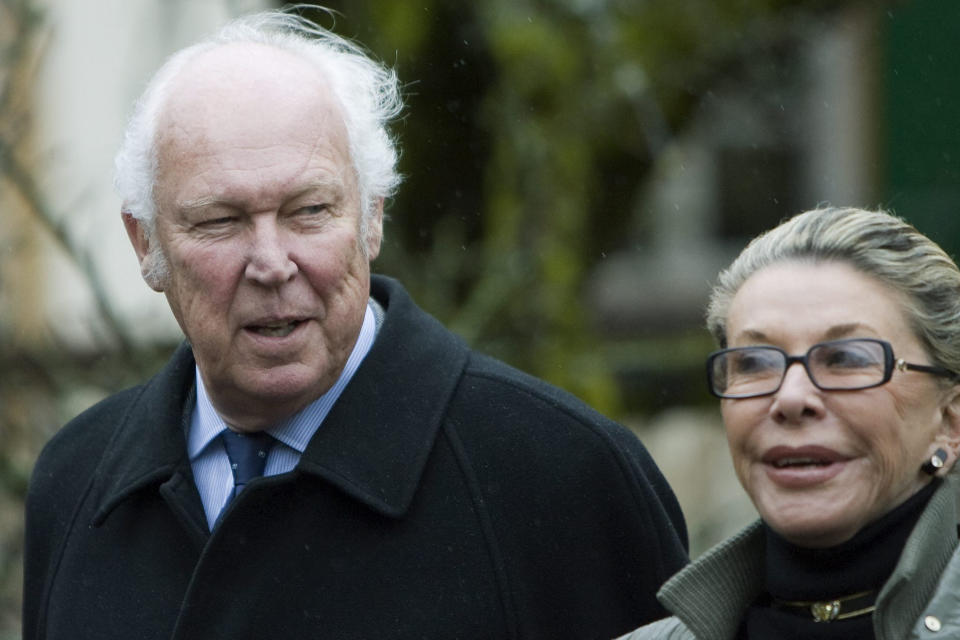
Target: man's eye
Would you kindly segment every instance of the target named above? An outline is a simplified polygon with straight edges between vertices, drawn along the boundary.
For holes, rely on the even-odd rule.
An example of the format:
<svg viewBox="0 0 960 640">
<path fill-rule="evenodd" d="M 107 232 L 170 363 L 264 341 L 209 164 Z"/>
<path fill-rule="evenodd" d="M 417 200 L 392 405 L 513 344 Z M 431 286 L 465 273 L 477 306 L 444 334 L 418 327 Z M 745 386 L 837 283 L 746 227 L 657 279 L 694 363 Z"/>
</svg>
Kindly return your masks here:
<svg viewBox="0 0 960 640">
<path fill-rule="evenodd" d="M 308 216 L 317 215 L 324 213 L 328 210 L 328 204 L 317 204 L 315 205 L 309 205 L 301 208 L 296 211 L 297 214 L 304 215 Z"/>
<path fill-rule="evenodd" d="M 197 223 L 197 226 L 210 228 L 229 225 L 237 219 L 231 216 L 224 216 L 222 217 L 211 218 L 203 220 Z"/>
</svg>

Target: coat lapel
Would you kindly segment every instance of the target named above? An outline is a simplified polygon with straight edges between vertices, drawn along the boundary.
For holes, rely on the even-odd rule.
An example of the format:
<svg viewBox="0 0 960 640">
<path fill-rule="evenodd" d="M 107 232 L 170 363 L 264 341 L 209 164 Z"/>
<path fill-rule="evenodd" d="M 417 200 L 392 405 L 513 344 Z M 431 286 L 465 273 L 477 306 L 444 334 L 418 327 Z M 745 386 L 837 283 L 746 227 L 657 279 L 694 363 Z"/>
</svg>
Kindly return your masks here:
<svg viewBox="0 0 960 640">
<path fill-rule="evenodd" d="M 179 502 L 175 510 L 180 516 L 187 515 L 191 530 L 202 522 L 202 505 L 193 483 L 186 449 L 184 420 L 193 388 L 195 364 L 189 346 L 183 343 L 162 370 L 140 389 L 139 394 L 121 420 L 112 440 L 105 450 L 96 474 L 97 504 L 92 524 L 99 527 L 121 502 L 134 493 L 156 485 L 162 485 L 161 491 L 168 500 L 174 499 Z"/>
<path fill-rule="evenodd" d="M 736 635 L 743 613 L 760 592 L 763 581 L 765 546 L 762 522 L 756 521 L 732 537 L 713 548 L 668 580 L 657 594 L 658 599 L 692 631 L 695 637 L 732 640 Z"/>
<path fill-rule="evenodd" d="M 947 476 L 942 486 L 934 493 L 917 522 L 905 545 L 895 569 L 878 596 L 874 627 L 881 632 L 878 637 L 907 638 L 916 620 L 920 618 L 935 592 L 941 576 L 957 548 L 958 502 L 960 491 L 960 476 L 954 471 Z"/>
<path fill-rule="evenodd" d="M 415 305 L 400 285 L 391 279 L 375 276 L 372 283 L 372 294 L 386 310 L 386 318 L 369 353 L 303 454 L 298 469 L 321 477 L 357 500 L 386 516 L 401 517 L 410 506 L 450 399 L 461 377 L 469 352 L 464 343 Z"/>
</svg>

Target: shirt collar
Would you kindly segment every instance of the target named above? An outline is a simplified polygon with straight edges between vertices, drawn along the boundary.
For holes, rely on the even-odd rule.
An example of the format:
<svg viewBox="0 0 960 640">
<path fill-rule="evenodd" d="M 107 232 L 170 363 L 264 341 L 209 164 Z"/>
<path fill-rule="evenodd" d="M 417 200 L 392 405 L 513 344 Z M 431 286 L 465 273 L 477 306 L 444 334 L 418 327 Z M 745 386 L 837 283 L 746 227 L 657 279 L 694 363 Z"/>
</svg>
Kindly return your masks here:
<svg viewBox="0 0 960 640">
<path fill-rule="evenodd" d="M 311 439 L 371 348 L 376 335 L 376 325 L 374 313 L 368 303 L 359 336 L 339 378 L 327 392 L 300 411 L 267 430 L 270 435 L 302 454 Z M 188 454 L 191 461 L 198 457 L 227 426 L 212 404 L 197 367 L 195 372 L 197 396 L 196 406 L 193 412 L 187 443 Z"/>
<path fill-rule="evenodd" d="M 387 314 L 368 353 L 299 460 L 296 468 L 324 480 L 362 504 L 387 517 L 399 518 L 409 509 L 425 471 L 435 441 L 471 357 L 465 343 L 416 306 L 401 285 L 388 277 L 371 276 L 371 298 L 380 301 Z M 98 504 L 91 526 L 101 526 L 119 504 L 135 492 L 157 485 L 168 499 L 184 500 L 180 506 L 195 512 L 193 531 L 201 547 L 209 534 L 186 454 L 184 433 L 197 406 L 190 399 L 196 380 L 195 361 L 189 344 L 184 342 L 158 374 L 141 386 L 113 399 L 126 407 L 110 443 L 105 448 L 92 498 Z"/>
</svg>

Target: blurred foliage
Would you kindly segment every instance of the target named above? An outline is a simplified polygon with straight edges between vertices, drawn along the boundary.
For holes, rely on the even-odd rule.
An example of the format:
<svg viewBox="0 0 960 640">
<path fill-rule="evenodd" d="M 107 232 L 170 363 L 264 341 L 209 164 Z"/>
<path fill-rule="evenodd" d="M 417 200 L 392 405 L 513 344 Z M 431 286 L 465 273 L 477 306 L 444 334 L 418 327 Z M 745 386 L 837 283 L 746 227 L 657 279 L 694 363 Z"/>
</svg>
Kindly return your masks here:
<svg viewBox="0 0 960 640">
<path fill-rule="evenodd" d="M 863 3 L 846 0 L 488 0 L 479 4 L 447 0 L 342 0 L 328 5 L 340 12 L 332 28 L 367 45 L 376 56 L 395 66 L 406 85 L 409 109 L 398 129 L 403 150 L 401 167 L 407 181 L 389 208 L 387 244 L 376 268 L 403 280 L 420 303 L 479 348 L 572 391 L 607 413 L 622 414 L 621 384 L 614 379 L 607 353 L 583 306 L 583 288 L 590 270 L 610 252 L 623 248 L 638 223 L 632 216 L 660 152 L 690 124 L 695 108 L 712 86 L 745 73 L 749 65 L 795 46 L 799 27 Z M 658 335 L 659 350 L 652 363 L 670 362 L 672 354 L 704 341 L 686 331 L 675 337 Z"/>
</svg>

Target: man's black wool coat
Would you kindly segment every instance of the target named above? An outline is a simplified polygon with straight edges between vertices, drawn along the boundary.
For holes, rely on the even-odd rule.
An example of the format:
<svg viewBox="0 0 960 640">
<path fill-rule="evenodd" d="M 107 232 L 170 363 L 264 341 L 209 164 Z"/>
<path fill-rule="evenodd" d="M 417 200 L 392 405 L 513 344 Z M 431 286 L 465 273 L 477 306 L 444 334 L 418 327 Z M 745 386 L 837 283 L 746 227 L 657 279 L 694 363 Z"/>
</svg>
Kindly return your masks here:
<svg viewBox="0 0 960 640">
<path fill-rule="evenodd" d="M 371 293 L 386 310 L 386 318 L 371 351 L 291 473 L 252 481 L 210 533 L 185 450 L 184 422 L 194 379 L 194 359 L 187 345 L 147 384 L 114 395 L 74 419 L 48 444 L 37 463 L 29 491 L 27 511 L 24 639 L 235 639 L 310 638 L 354 639 L 609 638 L 664 614 L 653 594 L 686 560 L 686 531 L 677 502 L 654 463 L 634 436 L 564 392 L 474 352 L 415 305 L 398 283 L 375 275 Z"/>
</svg>

